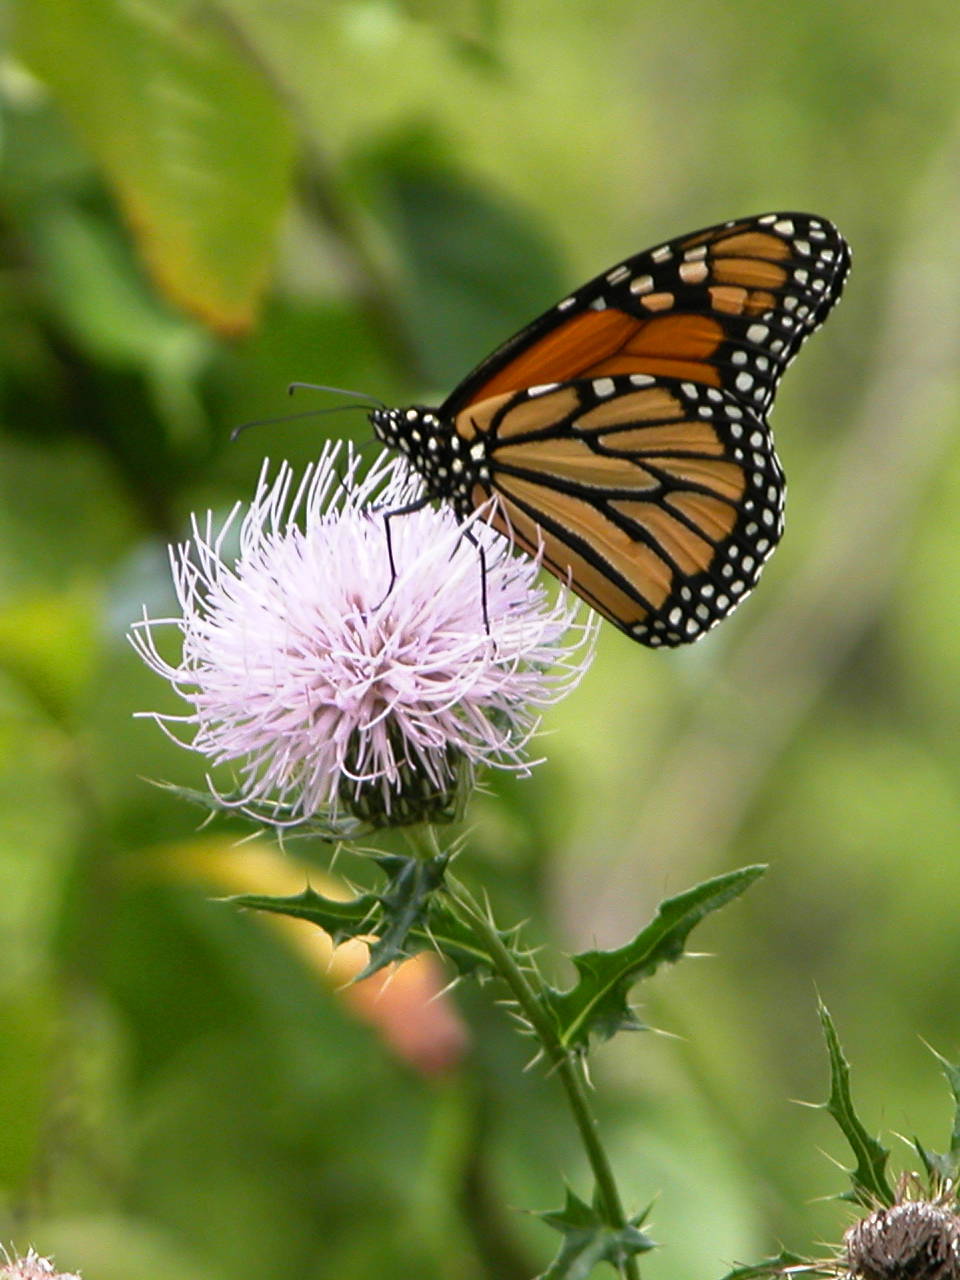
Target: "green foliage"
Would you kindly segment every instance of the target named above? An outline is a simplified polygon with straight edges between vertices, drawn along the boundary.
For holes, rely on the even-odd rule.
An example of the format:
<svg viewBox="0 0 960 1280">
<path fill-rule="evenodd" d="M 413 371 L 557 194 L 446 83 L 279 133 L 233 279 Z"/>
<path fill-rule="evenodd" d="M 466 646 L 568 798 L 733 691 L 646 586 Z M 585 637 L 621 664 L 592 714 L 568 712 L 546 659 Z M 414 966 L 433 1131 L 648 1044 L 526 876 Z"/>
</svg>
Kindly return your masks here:
<svg viewBox="0 0 960 1280">
<path fill-rule="evenodd" d="M 819 1004 L 819 1014 L 829 1056 L 831 1080 L 830 1096 L 824 1107 L 834 1119 L 850 1146 L 856 1160 L 856 1167 L 849 1172 L 852 1185 L 851 1197 L 870 1209 L 880 1205 L 888 1206 L 894 1202 L 894 1194 L 887 1178 L 886 1169 L 889 1151 L 867 1132 L 855 1111 L 850 1090 L 850 1071 L 849 1064 L 843 1054 L 833 1021 L 822 1000 Z"/>
<path fill-rule="evenodd" d="M 367 976 L 406 954 L 407 939 L 415 927 L 426 932 L 429 928 L 430 902 L 441 883 L 450 857 L 443 855 L 428 860 L 385 855 L 376 859 L 379 867 L 387 873 L 387 887 L 380 896 L 384 925 L 370 951 L 370 959 L 361 976 Z"/>
<path fill-rule="evenodd" d="M 42 710 L 55 723 L 70 723 L 75 719 L 82 701 L 87 695 L 98 652 L 96 632 L 98 601 L 93 598 L 90 591 L 79 585 L 68 594 L 24 594 L 0 610 L 0 669 L 38 709 Z"/>
<path fill-rule="evenodd" d="M 562 1234 L 563 1242 L 555 1259 L 537 1280 L 587 1280 L 598 1263 L 606 1262 L 621 1274 L 626 1260 L 653 1249 L 656 1245 L 640 1228 L 647 1214 L 639 1214 L 620 1229 L 611 1228 L 597 1209 L 585 1203 L 568 1187 L 564 1209 L 544 1212 L 535 1215 Z"/>
<path fill-rule="evenodd" d="M 251 895 L 234 895 L 226 901 L 238 907 L 269 912 L 309 921 L 328 933 L 335 944 L 372 933 L 381 903 L 379 894 L 367 893 L 344 901 L 328 898 L 307 887 L 301 894 L 288 898 Z"/>
<path fill-rule="evenodd" d="M 117 226 L 104 217 L 66 198 L 49 198 L 31 214 L 30 235 L 33 248 L 48 277 L 52 307 L 71 339 L 90 359 L 109 368 L 128 369 L 143 374 L 157 412 L 175 436 L 185 439 L 203 435 L 207 427 L 196 383 L 206 373 L 215 354 L 214 342 L 205 330 L 176 311 L 147 286 L 130 245 Z"/>
<path fill-rule="evenodd" d="M 450 386 L 499 343 L 521 316 L 533 314 L 566 287 L 555 254 L 539 226 L 468 178 L 441 139 L 433 131 L 417 128 L 400 131 L 363 155 L 356 164 L 356 180 L 363 185 L 399 247 L 404 263 L 403 317 L 423 368 L 419 375 L 432 387 Z"/>
<path fill-rule="evenodd" d="M 17 1099 L 17 1106 L 8 1117 L 0 1144 L 0 1186 L 16 1189 L 21 1195 L 27 1190 L 40 1147 L 46 1096 L 54 1066 L 55 1037 L 57 1028 L 56 1003 L 52 992 L 32 990 L 29 997 L 0 992 L 0 1024 L 4 1028 L 0 1040 L 0 1098 Z"/>
<path fill-rule="evenodd" d="M 183 1 L 147 0 L 135 8 L 118 0 L 32 0 L 20 8 L 19 48 L 28 65 L 50 85 L 74 125 L 109 177 L 149 267 L 169 295 L 217 329 L 228 333 L 249 329 L 266 280 L 279 220 L 288 198 L 294 141 L 289 118 L 220 17 Z"/>
<path fill-rule="evenodd" d="M 372 828 L 366 823 L 351 818 L 332 817 L 321 813 L 313 816 L 298 829 L 299 836 L 332 845 L 371 834 Z M 242 810 L 242 795 L 238 792 L 223 792 L 203 791 L 166 782 L 156 782 L 156 786 L 170 795 L 206 811 L 208 815 L 230 815 Z"/>
<path fill-rule="evenodd" d="M 365 977 L 391 962 L 430 946 L 453 962 L 460 974 L 497 968 L 481 939 L 447 896 L 439 892 L 450 855 L 443 854 L 428 860 L 390 855 L 372 857 L 388 878 L 383 891 L 364 893 L 346 901 L 332 900 L 310 889 L 289 898 L 238 895 L 228 899 L 234 905 L 307 920 L 327 932 L 336 944 L 355 938 L 374 938 L 369 964 L 358 977 Z M 652 976 L 661 965 L 679 960 L 688 935 L 698 922 L 744 892 L 766 869 L 757 865 L 720 876 L 661 903 L 655 919 L 628 945 L 611 952 L 589 952 L 571 957 L 581 980 L 565 993 L 546 987 L 542 994 L 544 1007 L 556 1023 L 560 1043 L 565 1049 L 586 1052 L 592 1038 L 607 1040 L 618 1031 L 641 1027 L 626 1002 L 631 987 L 642 978 Z M 501 939 L 515 949 L 513 935 L 500 933 Z M 526 956 L 517 952 L 515 958 L 522 966 Z"/>
<path fill-rule="evenodd" d="M 476 42 L 485 44 L 495 38 L 500 24 L 498 18 L 499 0 L 406 0 L 399 0 L 402 9 L 417 19 L 436 24 L 458 41 L 462 41 L 469 46 Z"/>
<path fill-rule="evenodd" d="M 630 989 L 637 981 L 653 975 L 662 964 L 675 962 L 681 957 L 690 932 L 704 917 L 740 895 L 766 870 L 764 866 L 752 866 L 716 877 L 661 903 L 654 919 L 629 943 L 613 951 L 589 951 L 571 957 L 579 976 L 578 982 L 567 991 L 549 990 L 548 995 L 549 1007 L 558 1026 L 561 1043 L 570 1049 L 586 1053 L 592 1036 L 605 1041 L 621 1030 L 643 1029 L 627 1002 Z"/>
</svg>

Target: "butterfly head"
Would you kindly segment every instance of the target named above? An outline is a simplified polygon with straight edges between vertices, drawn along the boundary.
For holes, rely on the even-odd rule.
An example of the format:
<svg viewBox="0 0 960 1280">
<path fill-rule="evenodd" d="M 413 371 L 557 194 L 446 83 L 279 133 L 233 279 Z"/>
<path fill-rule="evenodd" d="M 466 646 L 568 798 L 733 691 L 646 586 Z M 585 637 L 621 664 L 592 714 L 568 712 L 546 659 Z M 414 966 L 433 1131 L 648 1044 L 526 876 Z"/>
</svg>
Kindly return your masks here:
<svg viewBox="0 0 960 1280">
<path fill-rule="evenodd" d="M 406 408 L 374 409 L 368 417 L 378 439 L 388 447 L 400 450 L 426 484 L 430 496 L 450 501 L 459 515 L 466 516 L 474 507 L 473 497 L 475 486 L 485 484 L 489 478 L 486 456 L 486 444 L 481 440 L 469 441 L 460 436 L 453 423 L 443 419 L 435 409 L 425 406 L 413 406 Z"/>
</svg>

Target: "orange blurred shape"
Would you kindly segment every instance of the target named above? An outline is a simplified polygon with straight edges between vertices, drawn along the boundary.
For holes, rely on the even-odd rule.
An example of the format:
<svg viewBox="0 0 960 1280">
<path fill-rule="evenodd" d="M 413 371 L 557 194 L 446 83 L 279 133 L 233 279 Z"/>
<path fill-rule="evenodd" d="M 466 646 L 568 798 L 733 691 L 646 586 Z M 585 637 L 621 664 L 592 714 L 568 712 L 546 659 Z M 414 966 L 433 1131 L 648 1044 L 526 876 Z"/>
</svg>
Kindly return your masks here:
<svg viewBox="0 0 960 1280">
<path fill-rule="evenodd" d="M 424 951 L 398 965 L 393 965 L 343 990 L 344 999 L 362 1019 L 372 1024 L 395 1054 L 426 1076 L 437 1076 L 453 1070 L 467 1051 L 469 1034 L 455 1006 L 444 989 L 444 974 L 437 957 Z"/>
<path fill-rule="evenodd" d="M 358 982 L 352 981 L 368 962 L 368 944 L 354 939 L 335 948 L 328 934 L 307 921 L 281 915 L 254 912 L 266 925 L 278 932 L 338 996 L 356 1017 L 372 1026 L 395 1055 L 422 1074 L 432 1078 L 454 1069 L 468 1050 L 468 1031 L 448 993 L 446 979 L 438 956 L 424 952 Z M 179 879 L 198 879 L 228 893 L 287 897 L 299 894 L 307 884 L 325 896 L 345 901 L 352 895 L 339 880 L 261 842 L 239 844 L 217 838 L 200 838 L 158 850 L 150 864 Z"/>
</svg>

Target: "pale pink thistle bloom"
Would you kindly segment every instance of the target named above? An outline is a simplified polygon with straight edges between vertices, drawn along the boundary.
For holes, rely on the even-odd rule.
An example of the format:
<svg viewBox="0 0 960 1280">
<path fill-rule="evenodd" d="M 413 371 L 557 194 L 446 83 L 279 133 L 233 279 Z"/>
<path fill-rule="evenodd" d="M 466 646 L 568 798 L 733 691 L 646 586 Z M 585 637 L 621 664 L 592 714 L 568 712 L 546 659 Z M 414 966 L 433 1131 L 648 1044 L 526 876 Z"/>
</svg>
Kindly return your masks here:
<svg viewBox="0 0 960 1280">
<path fill-rule="evenodd" d="M 74 1273 L 67 1274 L 57 1271 L 52 1262 L 40 1256 L 31 1248 L 26 1256 L 22 1258 L 8 1255 L 4 1249 L 0 1248 L 0 1280 L 81 1280 L 80 1276 Z"/>
<path fill-rule="evenodd" d="M 293 471 L 284 463 L 271 482 L 265 464 L 254 499 L 239 523 L 239 550 L 235 558 L 224 553 L 240 512 L 238 506 L 217 533 L 210 513 L 202 526 L 194 519 L 192 540 L 170 550 L 181 617 L 136 623 L 131 638 L 140 655 L 191 705 L 189 714 L 152 716 L 174 736 L 218 765 L 233 765 L 237 790 L 219 799 L 264 821 L 286 825 L 334 818 L 345 810 L 378 825 L 450 816 L 476 768 L 485 765 L 528 773 L 527 747 L 543 709 L 576 685 L 592 656 L 595 622 L 578 622 L 579 606 L 564 596 L 552 603 L 537 582 L 538 562 L 515 551 L 477 515 L 462 527 L 445 507 L 395 516 L 390 523 L 397 577 L 392 586 L 383 512 L 408 504 L 418 491 L 403 459 L 382 454 L 364 478 L 358 476 L 358 458 L 349 447 L 343 453 L 343 477 L 334 469 L 342 447 L 333 443 L 294 489 Z M 169 624 L 183 633 L 180 660 L 171 664 L 159 652 L 155 630 Z M 483 610 L 483 575 L 476 543 L 485 550 L 486 621 Z"/>
</svg>

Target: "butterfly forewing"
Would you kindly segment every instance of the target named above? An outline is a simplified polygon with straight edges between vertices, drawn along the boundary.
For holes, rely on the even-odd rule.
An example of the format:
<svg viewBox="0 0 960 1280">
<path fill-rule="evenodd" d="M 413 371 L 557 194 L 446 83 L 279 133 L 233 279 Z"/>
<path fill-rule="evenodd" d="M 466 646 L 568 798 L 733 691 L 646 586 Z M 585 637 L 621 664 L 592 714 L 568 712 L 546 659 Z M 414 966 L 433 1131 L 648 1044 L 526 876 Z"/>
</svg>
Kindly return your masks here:
<svg viewBox="0 0 960 1280">
<path fill-rule="evenodd" d="M 581 287 L 502 346 L 462 382 L 442 408 L 451 416 L 470 403 L 526 387 L 570 379 L 637 373 L 686 379 L 731 391 L 763 414 L 770 405 L 780 376 L 807 336 L 820 325 L 838 298 L 849 267 L 849 251 L 842 237 L 828 220 L 800 213 L 772 213 L 727 223 L 683 236 L 621 262 Z"/>
<path fill-rule="evenodd" d="M 541 549 L 546 566 L 631 636 L 653 646 L 689 643 L 722 618 L 748 593 L 782 532 L 783 477 L 765 421 L 728 392 L 687 382 L 636 375 L 582 380 L 495 397 L 468 406 L 456 421 L 459 432 L 483 437 L 490 472 L 489 489 L 478 485 L 477 504 L 493 491 L 499 498 L 498 527 L 530 551 Z"/>
</svg>

